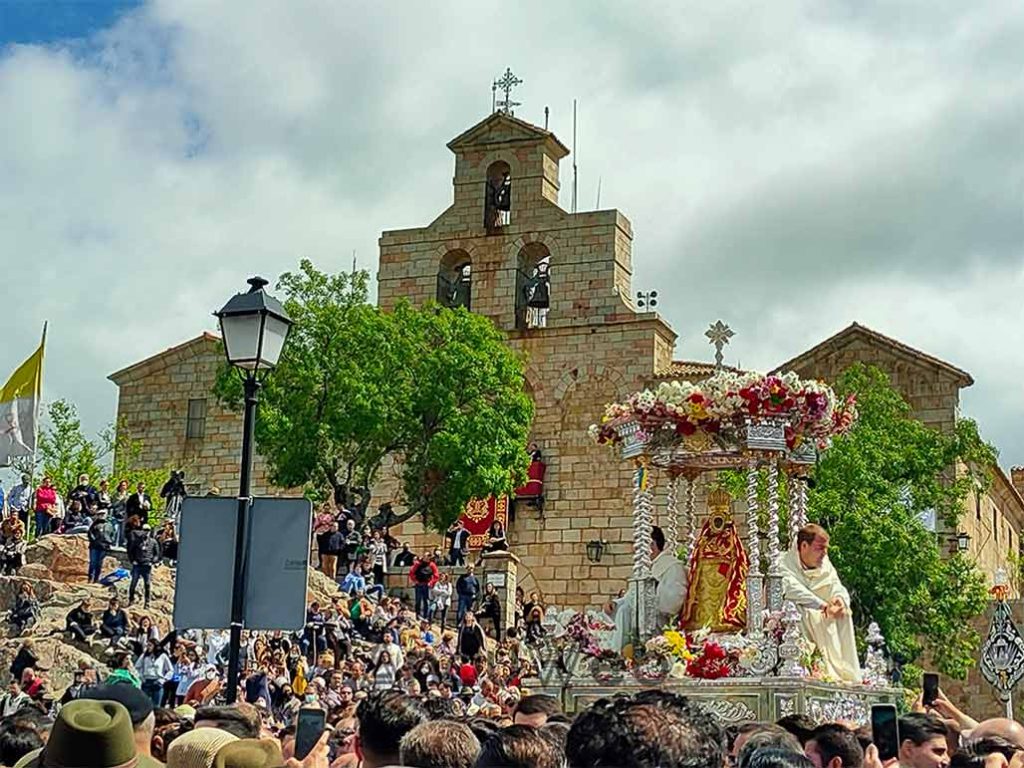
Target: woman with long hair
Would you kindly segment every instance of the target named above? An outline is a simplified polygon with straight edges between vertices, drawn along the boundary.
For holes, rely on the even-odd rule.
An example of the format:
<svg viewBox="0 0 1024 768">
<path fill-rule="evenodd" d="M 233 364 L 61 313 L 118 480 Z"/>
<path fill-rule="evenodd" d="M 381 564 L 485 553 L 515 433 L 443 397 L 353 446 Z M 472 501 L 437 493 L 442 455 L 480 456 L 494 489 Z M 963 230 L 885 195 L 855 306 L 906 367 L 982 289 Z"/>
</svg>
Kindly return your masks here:
<svg viewBox="0 0 1024 768">
<path fill-rule="evenodd" d="M 373 684 L 374 690 L 387 690 L 393 687 L 397 678 L 397 670 L 392 662 L 390 653 L 386 650 L 382 650 L 378 657 L 377 662 L 372 674 Z"/>
<path fill-rule="evenodd" d="M 435 621 L 439 613 L 440 619 L 439 624 L 442 630 L 445 628 L 446 620 L 452 597 L 453 589 L 448 572 L 442 572 L 438 580 L 431 589 L 429 605 L 430 609 L 431 621 Z"/>
</svg>

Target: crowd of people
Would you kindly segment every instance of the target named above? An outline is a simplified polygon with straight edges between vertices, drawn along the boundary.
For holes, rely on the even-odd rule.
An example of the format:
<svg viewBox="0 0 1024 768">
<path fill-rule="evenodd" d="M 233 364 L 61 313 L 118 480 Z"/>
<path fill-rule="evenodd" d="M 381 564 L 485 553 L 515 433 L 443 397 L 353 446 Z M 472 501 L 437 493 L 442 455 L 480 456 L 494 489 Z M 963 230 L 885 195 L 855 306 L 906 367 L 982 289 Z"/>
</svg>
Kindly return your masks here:
<svg viewBox="0 0 1024 768">
<path fill-rule="evenodd" d="M 1010 768 L 1024 763 L 1024 727 L 1010 719 L 975 721 L 942 696 L 927 710 L 919 703 L 899 720 L 895 755 L 883 761 L 870 729 L 843 722 L 816 723 L 803 715 L 789 715 L 775 723 L 753 722 L 724 725 L 698 701 L 659 688 L 599 699 L 573 715 L 564 712 L 557 697 L 528 693 L 509 701 L 496 696 L 492 688 L 462 686 L 453 696 L 434 695 L 439 689 L 429 686 L 426 694 L 399 684 L 361 686 L 361 676 L 331 668 L 325 687 L 299 699 L 289 698 L 280 717 L 264 705 L 262 675 L 249 676 L 245 684 L 247 701 L 233 705 L 209 703 L 174 704 L 180 697 L 158 704 L 138 682 L 114 675 L 100 683 L 77 678 L 54 716 L 41 710 L 17 677 L 0 698 L 0 765 L 60 768 L 166 765 L 171 768 L 383 768 L 390 765 L 418 768 L 877 768 Z M 327 725 L 312 734 L 315 744 L 308 753 L 296 756 L 296 721 L 301 708 L 319 708 Z"/>
<path fill-rule="evenodd" d="M 559 699 L 528 690 L 539 669 L 537 643 L 543 636 L 544 604 L 537 594 L 517 593 L 513 615 L 504 617 L 497 589 L 478 576 L 461 522 L 449 531 L 449 546 L 417 553 L 343 504 L 322 506 L 315 515 L 312 548 L 322 571 L 338 585 L 337 595 L 308 605 L 305 626 L 298 632 L 243 632 L 236 705 L 225 705 L 229 658 L 228 631 L 160 630 L 147 610 L 151 571 L 161 563 L 173 565 L 177 549 L 173 515 L 158 519 L 143 485 L 131 493 L 124 482 L 110 495 L 105 482 L 94 488 L 85 475 L 62 499 L 46 479 L 34 490 L 17 486 L 7 493 L 2 542 L 81 532 L 89 541 L 89 579 L 112 587 L 105 606 L 84 599 L 70 609 L 60 633 L 104 663 L 82 661 L 67 689 L 53 691 L 36 649 L 39 602 L 28 580 L 20 582 L 8 618 L 13 635 L 23 637 L 0 708 L 0 765 L 90 766 L 167 765 L 172 768 L 259 767 L 373 768 L 389 765 L 430 767 L 705 766 L 712 768 L 886 768 L 896 762 L 909 768 L 1024 766 L 1024 728 L 1010 720 L 975 722 L 942 696 L 927 710 L 920 705 L 899 720 L 899 758 L 882 763 L 869 729 L 842 723 L 817 724 L 798 714 L 774 723 L 745 723 L 725 728 L 698 703 L 659 689 L 599 700 L 574 716 L 563 712 Z M 322 710 L 327 728 L 310 755 L 294 757 L 297 717 L 304 707 Z M 122 549 L 132 566 L 126 606 L 116 584 L 129 573 L 103 574 L 105 554 Z M 489 550 L 508 547 L 501 527 L 491 531 Z"/>
</svg>

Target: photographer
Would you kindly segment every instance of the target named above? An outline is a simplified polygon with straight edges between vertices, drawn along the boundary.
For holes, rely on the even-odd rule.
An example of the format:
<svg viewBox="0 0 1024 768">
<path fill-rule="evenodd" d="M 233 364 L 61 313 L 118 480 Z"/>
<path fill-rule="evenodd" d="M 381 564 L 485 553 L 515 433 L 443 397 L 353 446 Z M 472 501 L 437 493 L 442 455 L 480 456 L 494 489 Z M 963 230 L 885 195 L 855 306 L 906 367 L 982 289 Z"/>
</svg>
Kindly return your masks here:
<svg viewBox="0 0 1024 768">
<path fill-rule="evenodd" d="M 172 520 L 177 528 L 182 500 L 188 495 L 184 483 L 185 475 L 184 471 L 172 471 L 170 477 L 160 491 L 160 496 L 165 499 L 165 517 Z"/>
</svg>

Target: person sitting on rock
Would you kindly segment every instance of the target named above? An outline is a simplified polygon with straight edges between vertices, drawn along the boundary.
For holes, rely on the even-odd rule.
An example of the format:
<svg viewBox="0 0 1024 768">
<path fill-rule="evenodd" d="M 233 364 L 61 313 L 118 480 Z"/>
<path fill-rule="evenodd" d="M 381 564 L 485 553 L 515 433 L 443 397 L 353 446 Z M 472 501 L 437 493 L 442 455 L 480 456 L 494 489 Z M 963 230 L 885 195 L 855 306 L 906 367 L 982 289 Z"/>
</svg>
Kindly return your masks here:
<svg viewBox="0 0 1024 768">
<path fill-rule="evenodd" d="M 66 616 L 66 630 L 71 640 L 76 640 L 80 642 L 87 642 L 89 637 L 96 632 L 93 616 L 90 611 L 91 604 L 89 599 L 85 597 L 77 607 L 72 609 Z"/>
<path fill-rule="evenodd" d="M 20 635 L 38 620 L 40 613 L 40 606 L 30 582 L 22 582 L 19 588 L 14 607 L 8 617 L 15 634 Z"/>
<path fill-rule="evenodd" d="M 102 614 L 99 631 L 101 636 L 110 640 L 108 653 L 113 653 L 113 649 L 127 633 L 129 625 L 129 619 L 124 609 L 120 607 L 119 599 L 115 596 L 110 599 L 108 607 Z"/>
<path fill-rule="evenodd" d="M 26 549 L 23 527 L 16 529 L 10 537 L 4 539 L 0 552 L 0 569 L 4 575 L 16 575 L 18 571 L 24 564 L 24 557 Z"/>
<path fill-rule="evenodd" d="M 23 642 L 10 666 L 9 671 L 12 678 L 20 680 L 22 673 L 26 668 L 37 667 L 39 659 L 35 652 L 35 647 L 34 642 L 30 637 Z"/>
</svg>

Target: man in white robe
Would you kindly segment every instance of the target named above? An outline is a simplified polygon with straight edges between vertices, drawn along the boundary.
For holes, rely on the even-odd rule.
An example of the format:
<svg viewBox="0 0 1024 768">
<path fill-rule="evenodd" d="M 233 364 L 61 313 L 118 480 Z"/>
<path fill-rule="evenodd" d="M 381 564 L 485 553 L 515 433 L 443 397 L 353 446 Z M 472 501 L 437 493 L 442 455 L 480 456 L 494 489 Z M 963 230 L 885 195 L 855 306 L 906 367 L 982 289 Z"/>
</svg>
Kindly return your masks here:
<svg viewBox="0 0 1024 768">
<path fill-rule="evenodd" d="M 652 575 L 657 582 L 656 595 L 656 603 L 659 616 L 659 627 L 667 622 L 675 619 L 681 609 L 686 593 L 686 569 L 674 552 L 665 550 L 666 542 L 664 534 L 660 527 L 654 526 L 652 530 Z M 617 652 L 621 652 L 627 646 L 631 644 L 634 631 L 636 610 L 633 591 L 629 589 L 623 597 L 616 601 L 615 629 L 610 638 L 609 647 Z"/>
<path fill-rule="evenodd" d="M 828 557 L 829 536 L 821 526 L 810 524 L 799 531 L 795 545 L 782 559 L 782 567 L 784 600 L 793 602 L 800 610 L 804 635 L 821 651 L 825 674 L 844 682 L 859 683 L 863 680 L 857 652 L 848 591 L 842 584 Z"/>
</svg>

